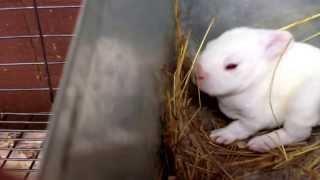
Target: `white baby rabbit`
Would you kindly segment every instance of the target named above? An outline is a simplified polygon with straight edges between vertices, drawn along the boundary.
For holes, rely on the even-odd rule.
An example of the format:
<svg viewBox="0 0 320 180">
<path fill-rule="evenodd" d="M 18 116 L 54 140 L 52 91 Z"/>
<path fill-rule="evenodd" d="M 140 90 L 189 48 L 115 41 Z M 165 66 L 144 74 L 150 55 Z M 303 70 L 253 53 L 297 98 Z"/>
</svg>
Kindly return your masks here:
<svg viewBox="0 0 320 180">
<path fill-rule="evenodd" d="M 195 72 L 198 86 L 200 90 L 212 96 L 217 97 L 221 111 L 229 117 L 235 120 L 226 127 L 212 131 L 210 137 L 216 142 L 222 144 L 229 144 L 237 140 L 245 139 L 253 135 L 260 130 L 270 128 L 274 128 L 282 125 L 279 129 L 264 135 L 253 137 L 248 143 L 248 148 L 255 151 L 264 152 L 281 145 L 286 145 L 307 139 L 310 135 L 313 127 L 319 124 L 320 118 L 320 50 L 317 48 L 307 44 L 294 41 L 292 36 L 289 32 L 276 30 L 251 28 L 247 27 L 240 27 L 225 32 L 218 38 L 209 42 L 197 61 L 195 68 Z M 279 122 L 274 119 L 269 103 L 269 99 L 270 85 L 273 72 L 277 63 L 281 58 L 281 60 L 276 72 L 271 96 L 273 108 L 276 116 Z"/>
</svg>

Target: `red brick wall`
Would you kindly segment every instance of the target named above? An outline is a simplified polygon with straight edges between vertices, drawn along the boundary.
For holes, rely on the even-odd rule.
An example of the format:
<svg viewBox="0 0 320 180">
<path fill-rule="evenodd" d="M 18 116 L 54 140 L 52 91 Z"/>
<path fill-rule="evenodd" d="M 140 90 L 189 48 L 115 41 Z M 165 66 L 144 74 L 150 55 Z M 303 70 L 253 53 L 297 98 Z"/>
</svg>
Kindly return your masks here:
<svg viewBox="0 0 320 180">
<path fill-rule="evenodd" d="M 40 91 L 38 90 L 21 90 L 17 91 L 13 89 L 49 88 L 45 60 L 43 53 L 43 48 L 45 48 L 49 71 L 53 88 L 57 88 L 61 76 L 62 68 L 66 59 L 66 55 L 77 18 L 80 4 L 80 0 L 37 0 L 41 28 L 44 35 L 44 39 L 45 47 L 42 47 L 39 32 L 35 9 L 33 8 L 33 0 L 0 0 L 0 112 L 46 112 L 50 111 L 51 104 L 49 90 Z M 13 65 L 10 63 L 39 63 L 31 65 Z M 35 35 L 35 37 L 29 37 L 29 36 Z M 26 35 L 27 37 L 20 37 Z"/>
</svg>

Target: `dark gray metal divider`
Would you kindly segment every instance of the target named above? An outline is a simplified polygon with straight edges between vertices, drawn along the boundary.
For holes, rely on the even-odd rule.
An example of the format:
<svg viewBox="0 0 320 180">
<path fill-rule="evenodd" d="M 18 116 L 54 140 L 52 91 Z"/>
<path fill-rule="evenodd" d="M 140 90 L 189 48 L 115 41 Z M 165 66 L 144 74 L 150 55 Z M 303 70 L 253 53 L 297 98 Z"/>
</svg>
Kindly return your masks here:
<svg viewBox="0 0 320 180">
<path fill-rule="evenodd" d="M 250 26 L 262 28 L 278 28 L 303 18 L 320 12 L 320 0 L 238 0 L 180 0 L 182 15 L 182 22 L 184 29 L 192 30 L 192 45 L 194 50 L 201 40 L 204 33 L 212 17 L 216 17 L 216 22 L 215 26 L 209 35 L 209 39 L 216 37 L 222 32 L 228 29 L 239 26 Z M 293 29 L 291 29 L 297 40 L 301 40 L 312 34 L 319 32 L 320 24 L 320 20 L 316 20 Z M 320 47 L 320 42 L 319 37 L 309 42 Z"/>
<path fill-rule="evenodd" d="M 174 32 L 172 0 L 88 0 L 82 15 L 81 23 L 78 27 L 77 37 L 74 41 L 69 55 L 69 59 L 64 71 L 64 77 L 54 110 L 55 116 L 52 120 L 49 141 L 46 150 L 46 155 L 42 165 L 41 180 L 83 180 L 130 179 L 147 180 L 151 179 L 155 173 L 154 167 L 159 140 L 159 89 L 162 85 L 158 78 L 160 67 L 172 57 L 173 37 Z"/>
</svg>

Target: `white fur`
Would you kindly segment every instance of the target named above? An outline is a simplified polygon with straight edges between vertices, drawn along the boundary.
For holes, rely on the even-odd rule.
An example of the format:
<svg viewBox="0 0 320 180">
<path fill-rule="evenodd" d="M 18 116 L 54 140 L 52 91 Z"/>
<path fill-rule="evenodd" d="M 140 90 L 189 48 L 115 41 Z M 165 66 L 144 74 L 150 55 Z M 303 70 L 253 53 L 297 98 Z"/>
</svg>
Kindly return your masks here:
<svg viewBox="0 0 320 180">
<path fill-rule="evenodd" d="M 211 138 L 218 143 L 225 144 L 229 144 L 237 140 L 245 139 L 253 135 L 260 130 L 268 128 L 274 128 L 279 126 L 272 115 L 269 105 L 269 99 L 268 95 L 272 73 L 281 53 L 286 50 L 278 68 L 273 86 L 272 97 L 272 103 L 279 122 L 283 127 L 268 134 L 260 136 L 254 137 L 248 142 L 248 146 L 251 150 L 263 152 L 282 145 L 286 145 L 304 140 L 310 136 L 312 128 L 318 124 L 320 120 L 320 50 L 310 45 L 292 41 L 287 50 L 283 45 L 289 42 L 291 35 L 290 33 L 271 30 L 248 28 L 236 28 L 222 34 L 221 36 L 214 40 L 209 42 L 201 55 L 197 64 L 201 66 L 209 75 L 199 86 L 202 91 L 218 98 L 219 106 L 222 112 L 231 118 L 236 120 L 226 127 L 211 132 Z M 225 71 L 224 66 L 230 62 L 239 64 L 236 71 Z M 271 48 L 266 48 L 268 42 L 271 42 Z M 278 35 L 278 41 L 271 40 Z"/>
</svg>

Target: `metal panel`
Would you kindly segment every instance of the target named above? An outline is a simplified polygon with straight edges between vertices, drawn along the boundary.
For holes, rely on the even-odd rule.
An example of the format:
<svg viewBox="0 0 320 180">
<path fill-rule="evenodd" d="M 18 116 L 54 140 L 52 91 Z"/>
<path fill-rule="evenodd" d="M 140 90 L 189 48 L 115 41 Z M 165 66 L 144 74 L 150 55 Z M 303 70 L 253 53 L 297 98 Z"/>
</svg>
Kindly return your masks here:
<svg viewBox="0 0 320 180">
<path fill-rule="evenodd" d="M 55 116 L 52 120 L 49 142 L 46 149 L 46 155 L 42 165 L 41 179 L 48 180 L 77 180 L 92 179 L 96 180 L 115 179 L 151 179 L 155 172 L 155 162 L 159 136 L 159 101 L 160 95 L 158 90 L 161 86 L 159 79 L 160 67 L 171 58 L 173 31 L 172 4 L 171 0 L 88 0 L 82 15 L 82 22 L 78 29 L 64 72 L 64 77 L 54 110 Z"/>
<path fill-rule="evenodd" d="M 195 49 L 202 37 L 212 17 L 216 17 L 216 23 L 213 31 L 209 35 L 209 39 L 214 38 L 224 31 L 231 28 L 239 26 L 250 26 L 262 28 L 279 28 L 295 21 L 314 14 L 319 13 L 320 1 L 318 0 L 264 0 L 206 0 L 180 0 L 182 9 L 182 23 L 185 30 L 192 30 L 193 40 L 193 49 Z M 318 20 L 299 27 L 292 30 L 297 40 L 301 40 L 310 35 L 318 32 L 320 27 L 320 21 Z M 319 38 L 311 41 L 310 43 L 320 46 Z"/>
</svg>

